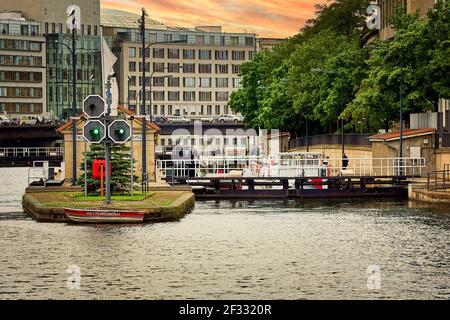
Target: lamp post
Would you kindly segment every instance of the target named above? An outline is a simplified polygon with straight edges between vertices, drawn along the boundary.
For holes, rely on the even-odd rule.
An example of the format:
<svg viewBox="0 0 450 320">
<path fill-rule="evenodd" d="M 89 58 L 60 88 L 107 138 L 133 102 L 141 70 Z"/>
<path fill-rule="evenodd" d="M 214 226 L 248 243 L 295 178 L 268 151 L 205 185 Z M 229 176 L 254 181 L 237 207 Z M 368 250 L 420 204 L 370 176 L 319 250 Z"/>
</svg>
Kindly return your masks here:
<svg viewBox="0 0 450 320">
<path fill-rule="evenodd" d="M 77 113 L 76 102 L 76 54 L 75 31 L 75 25 L 76 20 L 75 15 L 75 10 L 73 10 L 69 16 L 73 17 L 72 24 L 72 48 L 66 44 L 58 41 L 53 42 L 54 44 L 63 45 L 68 49 L 71 54 L 72 58 L 72 120 L 72 163 L 73 161 L 72 170 L 72 184 L 74 187 L 77 183 L 77 150 L 76 146 L 77 140 L 77 121 L 75 117 Z"/>
<path fill-rule="evenodd" d="M 77 95 L 76 86 L 76 46 L 75 33 L 76 19 L 75 10 L 72 10 L 70 15 L 72 18 L 72 87 L 73 85 L 72 92 L 72 118 L 73 116 L 72 123 L 72 129 L 73 149 L 72 151 L 73 155 L 73 162 L 72 184 L 74 187 L 77 183 L 77 149 L 76 145 L 77 141 L 77 121 L 75 117 L 77 113 L 76 100 L 76 93 Z"/>
<path fill-rule="evenodd" d="M 128 89 L 127 96 L 127 104 L 129 111 L 130 109 L 130 86 L 131 76 L 129 73 L 127 79 L 128 80 L 127 83 L 127 91 Z"/>
<path fill-rule="evenodd" d="M 400 117 L 400 139 L 399 154 L 400 162 L 401 174 L 403 171 L 403 104 L 404 76 L 404 64 L 403 55 L 401 52 L 397 52 L 398 56 L 400 65 L 400 85 L 399 89 Z M 369 45 L 365 46 L 366 49 L 371 50 L 377 49 L 378 48 L 374 45 Z"/>
<path fill-rule="evenodd" d="M 344 110 L 343 89 L 343 79 L 342 75 L 339 71 L 331 70 L 326 70 L 318 68 L 314 68 L 310 70 L 312 71 L 311 72 L 319 73 L 323 72 L 337 75 L 340 80 L 340 87 L 339 91 L 340 99 L 340 107 L 342 113 Z M 342 156 L 344 156 L 345 152 L 345 137 L 344 124 L 344 120 L 345 119 L 341 118 L 341 132 Z"/>
<path fill-rule="evenodd" d="M 141 105 L 142 127 L 142 182 L 147 176 L 147 157 L 146 153 L 147 151 L 146 140 L 147 142 L 146 133 L 146 91 L 145 93 L 146 85 L 146 54 L 148 49 L 152 46 L 158 44 L 166 44 L 183 43 L 187 43 L 187 40 L 173 41 L 155 42 L 150 44 L 146 46 L 145 37 L 145 18 L 148 17 L 148 13 L 146 12 L 145 8 L 142 8 L 140 23 L 141 38 L 142 48 L 142 94 L 141 98 L 142 102 Z M 152 120 L 150 117 L 150 121 Z"/>
<path fill-rule="evenodd" d="M 91 74 L 90 78 L 91 84 L 91 94 L 93 94 L 94 96 L 95 92 L 94 84 L 95 82 L 95 78 L 94 74 Z"/>
</svg>

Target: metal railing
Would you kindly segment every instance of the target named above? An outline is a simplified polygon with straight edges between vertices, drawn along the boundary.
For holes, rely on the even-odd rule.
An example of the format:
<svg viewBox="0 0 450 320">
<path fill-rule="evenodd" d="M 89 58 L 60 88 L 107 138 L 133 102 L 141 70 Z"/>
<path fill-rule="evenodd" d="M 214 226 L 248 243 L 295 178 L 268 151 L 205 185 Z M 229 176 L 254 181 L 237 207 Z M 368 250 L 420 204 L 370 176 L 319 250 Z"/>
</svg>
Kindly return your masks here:
<svg viewBox="0 0 450 320">
<path fill-rule="evenodd" d="M 195 160 L 161 160 L 157 161 L 157 166 L 163 176 L 170 177 L 218 177 L 231 174 L 249 177 L 327 177 L 352 176 L 355 177 L 406 176 L 417 177 L 422 175 L 422 172 L 425 167 L 425 158 L 349 158 L 346 167 L 341 159 L 287 159 L 265 158 L 256 157 L 226 158 L 220 158 L 214 157 Z"/>
<path fill-rule="evenodd" d="M 52 157 L 63 157 L 63 148 L 59 147 L 43 147 L 37 148 L 33 147 L 31 148 L 23 147 L 21 148 L 0 148 L 0 158 L 29 158 Z"/>
<path fill-rule="evenodd" d="M 445 170 L 428 173 L 427 178 L 426 186 L 428 191 L 446 191 L 449 187 L 450 189 L 450 167 L 449 165 L 445 165 Z"/>
</svg>

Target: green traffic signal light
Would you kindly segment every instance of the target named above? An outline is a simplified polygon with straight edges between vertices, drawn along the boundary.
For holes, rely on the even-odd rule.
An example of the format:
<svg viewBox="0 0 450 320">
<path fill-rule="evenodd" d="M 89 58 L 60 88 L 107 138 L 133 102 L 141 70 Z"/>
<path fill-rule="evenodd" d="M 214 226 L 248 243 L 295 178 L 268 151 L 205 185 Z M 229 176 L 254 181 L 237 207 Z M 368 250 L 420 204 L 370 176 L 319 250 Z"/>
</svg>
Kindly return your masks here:
<svg viewBox="0 0 450 320">
<path fill-rule="evenodd" d="M 100 135 L 100 129 L 96 128 L 95 128 L 90 131 L 90 132 L 92 136 L 96 136 L 95 137 Z"/>
<path fill-rule="evenodd" d="M 116 133 L 121 136 L 123 136 L 125 134 L 125 130 L 123 128 L 119 128 L 121 129 L 116 130 Z"/>
</svg>

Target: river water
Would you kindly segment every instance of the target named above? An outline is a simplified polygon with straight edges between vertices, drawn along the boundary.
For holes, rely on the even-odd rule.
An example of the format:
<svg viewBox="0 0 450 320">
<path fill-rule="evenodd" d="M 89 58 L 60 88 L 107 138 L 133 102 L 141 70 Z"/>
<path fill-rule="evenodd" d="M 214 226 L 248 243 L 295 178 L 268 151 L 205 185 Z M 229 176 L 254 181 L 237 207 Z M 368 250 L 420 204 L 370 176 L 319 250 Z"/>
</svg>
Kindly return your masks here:
<svg viewBox="0 0 450 320">
<path fill-rule="evenodd" d="M 78 226 L 62 224 L 38 224 L 22 212 L 20 199 L 27 182 L 26 169 L 0 169 L 0 299 L 384 299 L 450 299 L 450 210 L 440 209 L 413 208 L 406 202 L 387 201 L 353 202 L 338 201 L 300 203 L 276 201 L 248 202 L 198 202 L 192 213 L 179 222 L 130 226 Z M 79 267 L 79 290 L 67 283 L 68 277 L 67 268 L 73 265 Z M 376 272 L 372 275 L 368 274 L 368 266 Z"/>
</svg>

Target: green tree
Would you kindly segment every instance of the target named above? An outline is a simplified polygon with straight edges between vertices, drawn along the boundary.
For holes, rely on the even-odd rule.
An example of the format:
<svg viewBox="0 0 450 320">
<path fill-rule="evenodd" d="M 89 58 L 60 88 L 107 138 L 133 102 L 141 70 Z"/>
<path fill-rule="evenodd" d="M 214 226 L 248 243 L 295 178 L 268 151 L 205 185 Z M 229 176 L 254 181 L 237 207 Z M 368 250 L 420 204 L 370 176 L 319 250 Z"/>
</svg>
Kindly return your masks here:
<svg viewBox="0 0 450 320">
<path fill-rule="evenodd" d="M 130 192 L 130 184 L 131 166 L 130 147 L 125 145 L 111 144 L 111 158 L 112 170 L 113 172 L 111 178 L 111 192 L 117 194 L 124 194 Z M 88 193 L 93 194 L 97 192 L 100 188 L 100 180 L 96 180 L 92 178 L 92 169 L 93 161 L 99 159 L 104 159 L 105 153 L 105 146 L 102 142 L 101 144 L 91 144 L 91 150 L 85 154 L 87 165 L 87 177 Z M 84 188 L 84 158 L 80 167 L 83 172 L 79 177 L 78 184 Z M 134 175 L 134 181 L 137 181 L 138 177 Z"/>
</svg>

